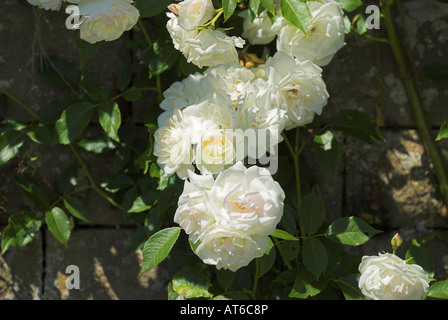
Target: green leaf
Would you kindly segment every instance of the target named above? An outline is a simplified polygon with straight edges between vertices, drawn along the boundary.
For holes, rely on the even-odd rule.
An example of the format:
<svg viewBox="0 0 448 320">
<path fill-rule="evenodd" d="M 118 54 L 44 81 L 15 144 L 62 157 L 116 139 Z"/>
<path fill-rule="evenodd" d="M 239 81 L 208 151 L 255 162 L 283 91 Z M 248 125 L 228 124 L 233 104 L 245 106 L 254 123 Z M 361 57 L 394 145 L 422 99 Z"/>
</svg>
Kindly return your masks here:
<svg viewBox="0 0 448 320">
<path fill-rule="evenodd" d="M 89 43 L 89 42 L 78 39 L 77 44 L 78 52 L 80 60 L 80 68 L 83 69 L 86 62 L 95 55 L 98 51 L 101 45 L 101 41 L 94 44 Z"/>
<path fill-rule="evenodd" d="M 100 183 L 100 186 L 109 192 L 114 193 L 119 191 L 120 190 L 128 188 L 134 185 L 134 183 L 133 179 L 128 176 L 124 175 L 118 175 L 116 176 L 109 177 L 104 180 L 104 181 Z"/>
<path fill-rule="evenodd" d="M 306 298 L 315 296 L 321 292 L 326 286 L 328 282 L 328 278 L 322 277 L 318 280 L 309 272 L 306 269 L 302 268 L 297 275 L 296 279 L 295 279 L 293 287 L 289 294 L 289 298 L 290 297 L 301 299 L 306 299 Z"/>
<path fill-rule="evenodd" d="M 197 268 L 195 268 L 192 266 L 186 266 L 179 271 L 175 274 L 172 280 L 172 289 L 178 294 L 183 296 L 188 299 L 191 298 L 210 298 L 213 296 L 208 290 L 211 284 L 206 274 Z"/>
<path fill-rule="evenodd" d="M 148 190 L 140 196 L 135 199 L 131 207 L 128 211 L 130 213 L 138 213 L 149 210 L 154 206 L 156 202 L 159 195 L 159 193 L 154 190 Z"/>
<path fill-rule="evenodd" d="M 264 8 L 261 4 L 261 1 L 259 0 L 250 0 L 248 9 L 248 13 L 251 20 L 253 22 L 255 18 L 259 16 L 264 10 Z"/>
<path fill-rule="evenodd" d="M 446 119 L 442 125 L 438 134 L 436 141 L 438 141 L 442 139 L 447 139 L 448 137 L 448 119 Z"/>
<path fill-rule="evenodd" d="M 360 15 L 357 20 L 356 23 L 357 32 L 361 35 L 365 34 L 367 31 L 367 27 L 365 17 L 362 15 Z"/>
<path fill-rule="evenodd" d="M 428 296 L 434 298 L 448 299 L 448 280 L 443 280 L 445 281 L 439 281 L 432 284 L 428 290 Z"/>
<path fill-rule="evenodd" d="M 17 155 L 24 142 L 24 133 L 20 131 L 10 130 L 0 133 L 0 166 L 6 163 Z"/>
<path fill-rule="evenodd" d="M 311 14 L 307 4 L 303 1 L 299 0 L 281 0 L 281 8 L 283 17 L 306 34 L 310 19 L 311 19 Z"/>
<path fill-rule="evenodd" d="M 274 0 L 261 0 L 261 4 L 264 5 L 262 6 L 272 13 L 276 12 L 275 11 L 275 5 Z"/>
<path fill-rule="evenodd" d="M 325 207 L 324 202 L 313 192 L 306 196 L 301 200 L 300 207 L 300 214 L 301 224 L 303 227 L 305 232 L 309 235 L 313 235 L 318 229 L 321 225 L 323 221 L 325 214 Z"/>
<path fill-rule="evenodd" d="M 60 117 L 65 108 L 77 101 L 77 98 L 73 96 L 66 96 L 57 99 L 46 105 L 42 113 L 40 123 L 44 125 L 53 125 Z"/>
<path fill-rule="evenodd" d="M 340 160 L 340 150 L 338 141 L 334 137 L 334 136 L 330 131 L 326 131 L 323 135 L 316 135 L 314 139 L 314 154 L 319 165 L 325 172 L 329 174 L 332 179 L 336 178 Z"/>
<path fill-rule="evenodd" d="M 271 247 L 262 257 L 258 258 L 260 266 L 259 275 L 259 277 L 261 277 L 271 269 L 275 262 L 276 257 L 276 253 L 275 246 L 274 248 L 271 240 Z"/>
<path fill-rule="evenodd" d="M 72 191 L 77 184 L 78 178 L 78 161 L 75 160 L 68 168 L 64 171 L 59 180 L 59 189 L 62 194 L 66 194 Z"/>
<path fill-rule="evenodd" d="M 357 217 L 343 217 L 336 220 L 327 228 L 326 232 L 326 236 L 333 241 L 348 245 L 355 246 L 361 245 L 367 241 L 376 234 L 381 232 L 372 227 L 363 220 Z"/>
<path fill-rule="evenodd" d="M 14 177 L 16 183 L 19 187 L 24 193 L 27 199 L 35 204 L 38 208 L 43 209 L 47 209 L 50 204 L 50 199 L 48 195 L 44 192 L 42 188 L 35 183 L 27 176 L 23 174 L 19 174 Z"/>
<path fill-rule="evenodd" d="M 336 283 L 339 288 L 342 292 L 346 300 L 366 300 L 366 298 L 359 289 L 359 288 L 352 285 L 346 282 L 337 279 Z"/>
<path fill-rule="evenodd" d="M 33 240 L 37 234 L 41 226 L 42 222 L 38 219 L 36 215 L 30 212 L 24 211 L 13 215 L 9 218 L 8 223 L 2 234 L 2 241 L 1 250 L 3 255 L 10 246 L 19 247 L 23 247 Z"/>
<path fill-rule="evenodd" d="M 149 74 L 149 79 L 164 72 L 170 69 L 174 64 L 178 62 L 180 51 L 176 50 L 172 42 L 164 42 L 160 48 L 155 49 L 155 55 L 150 60 L 148 64 Z"/>
<path fill-rule="evenodd" d="M 66 110 L 64 110 L 60 118 L 56 121 L 55 126 L 58 137 L 61 144 L 69 144 L 73 142 L 76 138 L 80 136 L 89 123 L 93 114 L 94 110 L 93 105 L 87 102 L 82 102 L 70 105 Z"/>
<path fill-rule="evenodd" d="M 315 238 L 308 238 L 303 241 L 302 248 L 302 256 L 303 262 L 307 269 L 318 279 L 323 272 L 326 268 L 328 263 L 328 256 L 325 247 L 319 239 Z"/>
<path fill-rule="evenodd" d="M 128 89 L 123 93 L 123 98 L 130 102 L 134 101 L 138 99 L 142 96 L 142 89 L 136 87 L 132 87 Z"/>
<path fill-rule="evenodd" d="M 132 78 L 132 64 L 130 60 L 130 58 L 122 67 L 119 72 L 117 76 L 116 84 L 118 89 L 123 92 L 128 87 L 131 82 Z"/>
<path fill-rule="evenodd" d="M 62 243 L 67 247 L 67 246 L 71 231 L 70 228 L 70 222 L 68 217 L 63 210 L 58 207 L 54 207 L 51 211 L 47 211 L 45 215 L 45 219 L 50 232 L 54 235 L 56 239 Z"/>
<path fill-rule="evenodd" d="M 342 9 L 347 12 L 351 12 L 357 9 L 364 4 L 362 2 L 361 0 L 337 0 L 339 3 Z"/>
<path fill-rule="evenodd" d="M 373 119 L 367 114 L 357 110 L 345 110 L 339 113 L 338 113 L 332 117 L 329 121 L 329 126 L 334 130 L 343 132 L 371 144 L 376 140 L 383 140 L 384 137 L 379 128 Z"/>
<path fill-rule="evenodd" d="M 34 123 L 36 124 L 32 124 L 27 127 L 27 134 L 30 138 L 32 140 L 35 142 L 40 144 L 53 145 L 56 141 L 52 135 L 49 128 L 46 126 L 40 123 Z"/>
<path fill-rule="evenodd" d="M 88 214 L 82 202 L 78 199 L 72 196 L 68 195 L 64 197 L 63 202 L 65 207 L 74 217 L 86 222 L 89 222 L 89 219 Z"/>
<path fill-rule="evenodd" d="M 228 20 L 233 14 L 236 8 L 238 1 L 236 0 L 223 0 L 222 3 L 223 12 L 224 16 L 224 22 Z"/>
<path fill-rule="evenodd" d="M 278 249 L 285 265 L 289 262 L 293 260 L 299 255 L 300 251 L 300 242 L 298 241 L 283 241 L 278 243 Z"/>
<path fill-rule="evenodd" d="M 291 240 L 296 241 L 300 239 L 298 239 L 287 232 L 283 230 L 278 229 L 277 228 L 271 236 L 281 239 L 287 240 Z"/>
<path fill-rule="evenodd" d="M 112 101 L 108 101 L 103 103 L 99 105 L 98 111 L 99 115 L 99 120 L 102 127 L 109 137 L 115 141 L 119 142 L 118 130 L 119 130 L 121 123 L 121 113 L 118 104 Z"/>
<path fill-rule="evenodd" d="M 81 147 L 87 151 L 99 154 L 110 151 L 116 148 L 116 146 L 113 142 L 107 135 L 103 134 L 91 138 L 87 138 L 82 140 L 77 144 Z"/>
<path fill-rule="evenodd" d="M 420 265 L 428 275 L 430 277 L 434 277 L 434 265 L 432 256 L 430 251 L 420 245 L 416 239 L 413 239 L 412 243 L 406 253 L 406 257 L 407 263 Z"/>
<path fill-rule="evenodd" d="M 47 81 L 51 84 L 57 87 L 66 87 L 73 88 L 77 87 L 80 81 L 80 74 L 78 68 L 74 65 L 62 59 L 55 56 L 47 57 L 39 57 L 37 62 L 39 74 Z"/>
<path fill-rule="evenodd" d="M 181 228 L 177 227 L 171 227 L 159 231 L 150 237 L 145 244 L 142 251 L 143 259 L 143 265 L 140 274 L 149 269 L 157 265 L 163 261 L 168 255 L 178 238 L 180 234 Z"/>
<path fill-rule="evenodd" d="M 426 78 L 433 81 L 444 81 L 448 80 L 448 65 L 443 63 L 432 63 L 424 66 L 421 72 L 421 75 Z"/>
<path fill-rule="evenodd" d="M 161 13 L 167 9 L 171 2 L 170 0 L 135 0 L 134 5 L 139 11 L 140 13 L 140 18 L 146 18 L 155 16 Z"/>
<path fill-rule="evenodd" d="M 218 269 L 220 270 L 216 270 L 217 281 L 221 288 L 225 290 L 226 292 L 231 287 L 234 282 L 236 274 L 236 273 L 229 270 L 223 269 Z"/>
<path fill-rule="evenodd" d="M 107 88 L 101 83 L 96 74 L 86 69 L 82 72 L 80 85 L 84 92 L 86 92 L 94 101 L 99 102 L 105 101 L 108 97 L 109 93 Z"/>
</svg>

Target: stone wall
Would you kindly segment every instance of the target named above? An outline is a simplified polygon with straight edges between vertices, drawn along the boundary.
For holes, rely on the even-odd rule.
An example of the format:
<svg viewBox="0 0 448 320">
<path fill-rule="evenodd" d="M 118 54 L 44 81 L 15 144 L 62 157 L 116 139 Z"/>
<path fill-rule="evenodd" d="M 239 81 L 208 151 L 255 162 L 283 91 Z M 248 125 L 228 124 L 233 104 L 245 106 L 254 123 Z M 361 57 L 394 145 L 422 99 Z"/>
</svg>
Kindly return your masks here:
<svg viewBox="0 0 448 320">
<path fill-rule="evenodd" d="M 415 236 L 433 255 L 437 280 L 448 279 L 448 217 L 437 190 L 431 164 L 414 125 L 404 89 L 399 79 L 388 47 L 351 34 L 347 39 L 347 44 L 324 70 L 324 77 L 331 97 L 323 113 L 324 120 L 342 109 L 356 108 L 385 121 L 382 129 L 386 139 L 371 145 L 352 138 L 341 136 L 343 155 L 337 180 L 332 180 L 322 173 L 317 191 L 325 201 L 328 219 L 351 215 L 362 217 L 384 232 L 362 245 L 351 250 L 365 254 L 375 254 L 379 251 L 389 250 L 391 237 L 398 231 L 406 241 L 397 254 L 401 254 Z M 91 224 L 77 222 L 67 249 L 44 229 L 25 249 L 10 248 L 0 259 L 0 299 L 167 299 L 166 286 L 173 271 L 169 261 L 139 276 L 141 253 L 131 251 L 130 240 L 137 226 L 101 199 L 92 191 L 85 191 L 83 200 L 93 219 Z M 37 10 L 22 0 L 0 0 L 0 84 L 37 112 L 63 92 L 43 81 L 36 72 L 35 58 L 38 53 L 56 55 L 73 63 L 79 63 L 76 48 L 77 33 L 64 28 L 66 13 Z M 63 147 L 52 148 L 34 144 L 26 144 L 15 160 L 0 168 L 0 232 L 4 229 L 10 214 L 32 207 L 15 185 L 10 175 L 15 170 L 26 170 L 44 185 L 53 182 L 73 161 L 70 151 Z M 448 49 L 448 5 L 426 0 L 403 1 L 411 49 L 417 69 L 421 70 L 426 63 L 442 62 Z M 129 32 L 117 41 L 103 44 L 98 55 L 87 65 L 99 74 L 105 84 L 112 87 L 114 76 L 125 60 L 139 54 L 125 46 L 133 33 Z M 445 82 L 434 82 L 421 77 L 421 93 L 435 134 L 448 114 L 448 88 Z M 86 152 L 82 154 L 97 181 L 113 170 L 113 159 Z M 154 96 L 149 93 L 135 103 L 120 102 L 120 106 L 138 123 L 146 116 Z M 78 265 L 81 271 L 81 290 L 67 290 L 65 286 L 65 268 L 70 265 Z M 437 143 L 447 164 L 448 162 L 448 140 Z M 311 154 L 307 153 L 304 159 L 313 167 Z M 19 117 L 24 110 L 14 107 L 13 113 Z M 145 140 L 145 129 L 141 126 L 141 137 Z M 88 132 L 98 129 L 92 126 Z"/>
</svg>

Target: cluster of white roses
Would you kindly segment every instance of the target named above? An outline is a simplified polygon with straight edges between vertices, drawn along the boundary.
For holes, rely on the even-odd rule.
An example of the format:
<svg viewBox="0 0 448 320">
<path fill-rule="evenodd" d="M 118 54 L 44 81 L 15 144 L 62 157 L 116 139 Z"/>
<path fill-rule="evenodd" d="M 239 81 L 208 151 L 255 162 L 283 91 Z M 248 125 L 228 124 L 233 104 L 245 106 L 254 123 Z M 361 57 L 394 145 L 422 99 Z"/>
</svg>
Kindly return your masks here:
<svg viewBox="0 0 448 320">
<path fill-rule="evenodd" d="M 329 62 L 333 56 L 344 44 L 343 12 L 334 0 L 308 3 L 313 16 L 307 35 L 286 21 L 280 14 L 274 23 L 265 12 L 251 22 L 246 11 L 242 11 L 244 31 L 242 35 L 252 44 L 266 44 L 278 37 L 277 52 L 263 61 L 257 58 L 250 67 L 240 61 L 242 54 L 236 50 L 246 44 L 241 37 L 229 36 L 214 26 L 214 21 L 222 12 L 214 8 L 211 0 L 185 0 L 169 6 L 167 27 L 175 48 L 181 52 L 188 61 L 204 69 L 172 84 L 164 93 L 164 99 L 159 106 L 165 111 L 158 118 L 158 129 L 155 134 L 154 154 L 166 177 L 176 174 L 186 182 L 174 219 L 198 246 L 194 252 L 206 263 L 234 271 L 265 253 L 269 243 L 267 236 L 273 233 L 283 214 L 284 192 L 271 176 L 273 172 L 255 165 L 246 169 L 242 162 L 247 158 L 260 159 L 267 153 L 276 154 L 275 146 L 282 140 L 282 131 L 305 125 L 313 121 L 315 114 L 320 114 L 329 97 L 320 66 Z M 194 173 L 197 168 L 200 175 Z"/>
<path fill-rule="evenodd" d="M 76 5 L 79 10 L 80 28 L 80 38 L 92 44 L 101 41 L 113 41 L 119 38 L 125 31 L 129 31 L 138 21 L 140 14 L 138 10 L 133 5 L 133 0 L 26 0 L 31 4 L 37 6 L 42 9 L 57 11 L 61 8 L 63 1 Z"/>
</svg>

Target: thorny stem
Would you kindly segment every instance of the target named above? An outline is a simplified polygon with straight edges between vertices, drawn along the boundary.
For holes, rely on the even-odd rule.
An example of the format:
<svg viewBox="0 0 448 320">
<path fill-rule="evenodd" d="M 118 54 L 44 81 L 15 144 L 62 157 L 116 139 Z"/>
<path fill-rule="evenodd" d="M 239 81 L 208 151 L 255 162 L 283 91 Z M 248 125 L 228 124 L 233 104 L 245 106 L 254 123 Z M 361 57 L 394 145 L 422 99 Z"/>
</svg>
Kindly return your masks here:
<svg viewBox="0 0 448 320">
<path fill-rule="evenodd" d="M 381 3 L 389 44 L 398 69 L 398 73 L 404 85 L 410 104 L 413 114 L 414 121 L 426 150 L 431 160 L 437 177 L 442 198 L 446 206 L 448 206 L 448 179 L 446 169 L 441 156 L 436 146 L 435 141 L 431 132 L 431 127 L 423 108 L 421 100 L 411 74 L 407 67 L 405 57 L 399 42 L 394 23 L 390 7 L 393 3 L 390 1 L 385 2 L 383 0 Z"/>
</svg>

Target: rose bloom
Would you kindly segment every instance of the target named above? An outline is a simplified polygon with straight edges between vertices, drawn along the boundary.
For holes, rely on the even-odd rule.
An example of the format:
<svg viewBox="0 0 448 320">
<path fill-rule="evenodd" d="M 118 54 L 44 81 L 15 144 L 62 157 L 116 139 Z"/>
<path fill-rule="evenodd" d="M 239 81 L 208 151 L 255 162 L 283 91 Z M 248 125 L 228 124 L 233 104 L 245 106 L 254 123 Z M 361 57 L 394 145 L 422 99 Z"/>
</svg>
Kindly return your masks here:
<svg viewBox="0 0 448 320">
<path fill-rule="evenodd" d="M 249 236 L 214 224 L 201 240 L 195 252 L 204 263 L 211 265 L 215 265 L 217 269 L 228 269 L 234 272 L 240 268 L 246 266 L 254 259 L 263 256 L 269 247 L 269 241 L 268 237 L 257 235 Z"/>
<path fill-rule="evenodd" d="M 32 5 L 37 6 L 41 9 L 56 11 L 60 9 L 62 4 L 62 0 L 26 0 Z"/>
<path fill-rule="evenodd" d="M 277 49 L 293 56 L 302 61 L 309 60 L 320 66 L 325 66 L 331 61 L 338 50 L 342 48 L 345 44 L 344 40 L 345 36 L 345 28 L 342 9 L 338 3 L 333 0 L 324 0 L 323 3 L 315 1 L 307 2 L 311 13 L 311 17 L 306 35 L 299 29 L 291 24 L 281 29 L 277 39 Z"/>
<path fill-rule="evenodd" d="M 378 256 L 364 256 L 359 266 L 359 270 L 361 274 L 358 285 L 363 294 L 368 298 L 374 300 L 423 300 L 426 296 L 429 287 L 428 278 L 422 267 L 415 264 L 407 264 L 405 261 L 393 254 L 388 253 L 382 254 L 381 252 Z"/>
<path fill-rule="evenodd" d="M 188 30 L 193 30 L 206 23 L 213 18 L 215 10 L 213 4 L 211 0 L 186 0 L 179 3 L 177 8 L 179 17 L 179 24 L 183 29 Z"/>
<path fill-rule="evenodd" d="M 325 83 L 322 78 L 322 69 L 308 60 L 302 62 L 283 52 L 278 52 L 272 57 L 268 58 L 265 67 L 266 76 L 270 85 L 272 104 L 281 109 L 286 110 L 288 119 L 284 129 L 289 130 L 298 126 L 302 126 L 312 122 L 315 114 L 320 115 L 329 98 Z"/>
<path fill-rule="evenodd" d="M 80 34 L 80 38 L 92 44 L 101 41 L 112 41 L 117 39 L 126 31 L 130 30 L 138 21 L 140 15 L 138 10 L 132 5 L 133 0 L 84 0 L 79 3 L 79 8 L 81 17 Z"/>
<path fill-rule="evenodd" d="M 179 18 L 174 14 L 170 12 L 167 15 L 169 19 L 167 23 L 167 29 L 172 39 L 174 47 L 182 53 L 186 57 L 187 62 L 195 64 L 200 68 L 214 66 L 227 63 L 234 64 L 238 63 L 238 54 L 235 47 L 242 48 L 246 42 L 242 39 L 234 36 L 230 37 L 223 32 L 219 30 L 211 28 L 207 28 L 201 31 L 195 30 L 190 31 L 183 28 L 179 25 Z"/>
<path fill-rule="evenodd" d="M 215 217 L 218 223 L 226 226 L 243 234 L 257 234 L 265 236 L 269 235 L 273 233 L 283 214 L 283 203 L 285 195 L 281 187 L 272 177 L 268 170 L 265 168 L 254 166 L 246 168 L 240 161 L 226 170 L 221 172 L 217 177 L 213 186 L 209 192 L 209 199 L 214 204 L 213 208 Z"/>
<path fill-rule="evenodd" d="M 283 203 L 285 195 L 279 184 L 272 177 L 267 169 L 254 166 L 246 168 L 240 161 L 229 168 L 219 173 L 215 179 L 210 175 L 198 175 L 188 170 L 189 179 L 185 183 L 184 190 L 179 200 L 179 205 L 175 215 L 175 220 L 198 245 L 195 252 L 205 263 L 214 265 L 219 269 L 223 268 L 234 271 L 250 263 L 254 258 L 261 257 L 267 250 L 269 246 L 269 235 L 273 233 L 283 214 Z"/>
<path fill-rule="evenodd" d="M 264 45 L 268 44 L 274 40 L 277 35 L 280 31 L 282 27 L 286 25 L 286 20 L 281 16 L 277 17 L 273 24 L 266 10 L 264 11 L 252 21 L 251 20 L 248 13 L 248 10 L 245 10 L 241 12 L 240 11 L 239 16 L 244 19 L 243 24 L 243 30 L 242 37 L 248 40 L 249 43 L 253 45 Z"/>
</svg>

